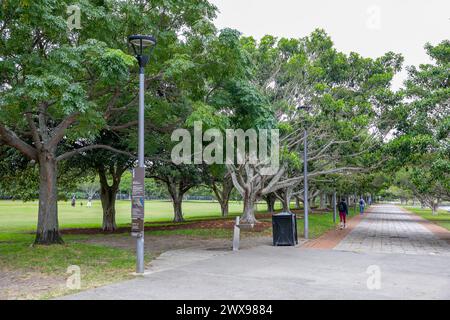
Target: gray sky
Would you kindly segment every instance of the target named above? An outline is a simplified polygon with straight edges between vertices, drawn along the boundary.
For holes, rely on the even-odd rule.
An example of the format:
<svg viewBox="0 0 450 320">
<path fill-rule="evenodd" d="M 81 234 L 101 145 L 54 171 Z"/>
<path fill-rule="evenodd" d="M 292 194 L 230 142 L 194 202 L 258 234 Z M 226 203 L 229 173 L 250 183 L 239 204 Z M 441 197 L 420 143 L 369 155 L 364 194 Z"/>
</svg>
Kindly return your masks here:
<svg viewBox="0 0 450 320">
<path fill-rule="evenodd" d="M 215 22 L 219 28 L 229 27 L 237 29 L 247 36 L 251 35 L 259 39 L 266 34 L 270 34 L 280 37 L 302 37 L 319 27 L 324 29 L 332 38 L 338 50 L 345 52 L 355 51 L 366 57 L 377 57 L 388 51 L 404 54 L 406 65 L 425 63 L 430 62 L 423 48 L 426 42 L 437 43 L 450 37 L 450 0 L 314 0 L 209 0 L 219 8 L 218 17 Z M 406 75 L 404 71 L 394 79 L 394 88 L 399 88 Z"/>
</svg>

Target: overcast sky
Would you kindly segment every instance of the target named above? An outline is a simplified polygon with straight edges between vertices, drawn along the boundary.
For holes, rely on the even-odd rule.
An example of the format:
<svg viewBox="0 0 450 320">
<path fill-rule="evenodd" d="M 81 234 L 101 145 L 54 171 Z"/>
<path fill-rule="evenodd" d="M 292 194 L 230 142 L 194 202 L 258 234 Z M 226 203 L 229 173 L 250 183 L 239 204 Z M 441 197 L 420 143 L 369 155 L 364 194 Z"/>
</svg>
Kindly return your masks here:
<svg viewBox="0 0 450 320">
<path fill-rule="evenodd" d="M 229 27 L 237 29 L 245 35 L 251 35 L 258 39 L 266 34 L 270 34 L 280 37 L 302 37 L 319 27 L 324 29 L 332 38 L 338 50 L 345 52 L 356 51 L 364 56 L 377 57 L 388 51 L 404 54 L 406 65 L 425 63 L 429 61 L 423 47 L 426 42 L 437 43 L 445 39 L 450 39 L 450 0 L 210 0 L 220 11 L 215 22 L 219 28 Z M 394 87 L 398 89 L 407 74 L 403 72 L 394 81 Z"/>
</svg>

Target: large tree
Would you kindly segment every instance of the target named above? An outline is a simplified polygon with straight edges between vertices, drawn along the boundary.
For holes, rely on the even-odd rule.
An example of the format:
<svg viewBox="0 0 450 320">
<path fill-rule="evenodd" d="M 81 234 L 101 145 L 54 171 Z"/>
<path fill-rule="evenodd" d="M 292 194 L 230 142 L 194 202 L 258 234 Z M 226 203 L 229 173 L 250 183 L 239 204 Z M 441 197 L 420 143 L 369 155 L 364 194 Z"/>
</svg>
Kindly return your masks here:
<svg viewBox="0 0 450 320">
<path fill-rule="evenodd" d="M 440 202 L 444 200 L 450 200 L 450 71 L 450 41 L 446 40 L 434 46 L 428 43 L 425 48 L 433 63 L 429 64 L 422 64 L 418 67 L 412 66 L 408 68 L 408 78 L 405 83 L 405 102 L 392 111 L 392 117 L 397 120 L 395 138 L 389 143 L 389 149 L 395 157 L 393 168 L 397 170 L 404 166 L 408 177 L 407 182 L 402 184 L 410 190 L 435 213 Z"/>
<path fill-rule="evenodd" d="M 266 36 L 258 43 L 251 38 L 243 38 L 242 43 L 254 63 L 252 72 L 255 76 L 253 82 L 266 99 L 276 117 L 281 134 L 282 165 L 276 174 L 269 176 L 262 175 L 257 165 L 229 166 L 236 188 L 244 197 L 245 209 L 243 220 L 254 222 L 253 202 L 261 197 L 278 190 L 283 194 L 286 210 L 292 190 L 303 181 L 303 165 L 302 152 L 305 140 L 303 134 L 305 129 L 309 130 L 308 151 L 309 178 L 315 178 L 325 175 L 356 170 L 369 170 L 374 164 L 372 153 L 377 153 L 381 143 L 392 125 L 383 120 L 384 110 L 396 103 L 399 97 L 390 91 L 390 84 L 394 73 L 399 70 L 402 60 L 401 56 L 390 53 L 376 59 L 364 58 L 353 52 L 347 55 L 336 50 L 330 38 L 321 30 L 316 30 L 309 36 L 299 39 L 277 39 L 271 36 Z M 298 106 L 309 107 L 301 111 Z M 296 173 L 294 164 L 299 168 Z"/>
<path fill-rule="evenodd" d="M 0 138 L 4 144 L 17 149 L 28 158 L 38 164 L 40 178 L 38 223 L 35 242 L 39 244 L 62 243 L 59 232 L 57 208 L 57 168 L 59 163 L 79 153 L 96 148 L 110 148 L 89 143 L 101 129 L 107 127 L 108 121 L 124 108 L 137 104 L 137 94 L 130 100 L 129 92 L 136 92 L 136 76 L 130 77 L 130 68 L 136 65 L 133 57 L 126 54 L 126 37 L 132 33 L 149 33 L 158 37 L 159 47 L 154 53 L 155 59 L 159 59 L 159 64 L 149 64 L 148 71 L 157 77 L 165 61 L 170 60 L 172 44 L 179 42 L 180 33 L 187 36 L 212 27 L 210 20 L 215 15 L 215 7 L 202 0 L 151 2 L 136 1 L 112 2 L 84 1 L 80 2 L 82 29 L 68 31 L 65 16 L 70 1 L 60 1 L 48 0 L 36 2 L 12 1 L 2 1 L 0 13 L 0 62 L 2 66 L 0 77 Z M 146 89 L 150 87 L 152 77 L 146 82 Z M 68 150 L 67 145 L 76 146 Z"/>
</svg>

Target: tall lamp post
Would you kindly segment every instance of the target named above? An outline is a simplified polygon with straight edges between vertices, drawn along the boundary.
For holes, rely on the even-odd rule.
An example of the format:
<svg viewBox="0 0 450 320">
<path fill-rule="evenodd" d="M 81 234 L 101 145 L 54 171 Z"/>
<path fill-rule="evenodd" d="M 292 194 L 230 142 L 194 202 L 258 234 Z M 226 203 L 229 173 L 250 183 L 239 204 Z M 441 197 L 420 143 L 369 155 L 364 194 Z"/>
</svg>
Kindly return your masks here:
<svg viewBox="0 0 450 320">
<path fill-rule="evenodd" d="M 306 122 L 305 120 L 304 139 L 304 148 L 303 152 L 304 168 L 304 238 L 307 239 L 309 238 L 309 214 L 308 210 L 309 205 L 308 196 L 308 132 Z M 304 106 L 299 106 L 298 109 L 303 110 L 306 112 L 310 110 L 310 107 Z"/>
<path fill-rule="evenodd" d="M 144 103 L 144 69 L 149 60 L 149 54 L 156 44 L 156 40 L 153 36 L 145 35 L 132 35 L 127 38 L 132 47 L 136 58 L 139 64 L 139 102 L 138 125 L 138 167 L 140 170 L 139 180 L 143 180 L 145 175 L 143 173 L 145 164 L 144 163 L 144 112 L 145 108 Z M 138 181 L 139 186 L 142 188 L 141 199 L 139 199 L 141 216 L 136 219 L 137 222 L 133 221 L 133 225 L 138 226 L 139 230 L 133 230 L 136 237 L 136 274 L 144 274 L 144 213 L 144 207 L 145 193 L 143 189 L 144 181 Z M 147 48 L 149 52 L 147 55 L 143 53 Z"/>
</svg>

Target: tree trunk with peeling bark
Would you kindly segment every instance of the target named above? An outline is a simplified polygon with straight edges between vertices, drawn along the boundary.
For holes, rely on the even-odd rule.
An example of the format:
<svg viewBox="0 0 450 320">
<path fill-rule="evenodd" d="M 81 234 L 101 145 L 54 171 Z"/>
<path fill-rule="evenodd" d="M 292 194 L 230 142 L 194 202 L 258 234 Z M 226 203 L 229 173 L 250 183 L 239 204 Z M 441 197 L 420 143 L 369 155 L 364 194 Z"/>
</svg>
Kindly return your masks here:
<svg viewBox="0 0 450 320">
<path fill-rule="evenodd" d="M 244 197 L 243 196 L 244 206 L 243 214 L 242 214 L 240 222 L 242 223 L 255 224 L 257 221 L 255 215 L 255 200 L 256 200 L 252 195 L 251 193 L 246 193 Z"/>
</svg>

